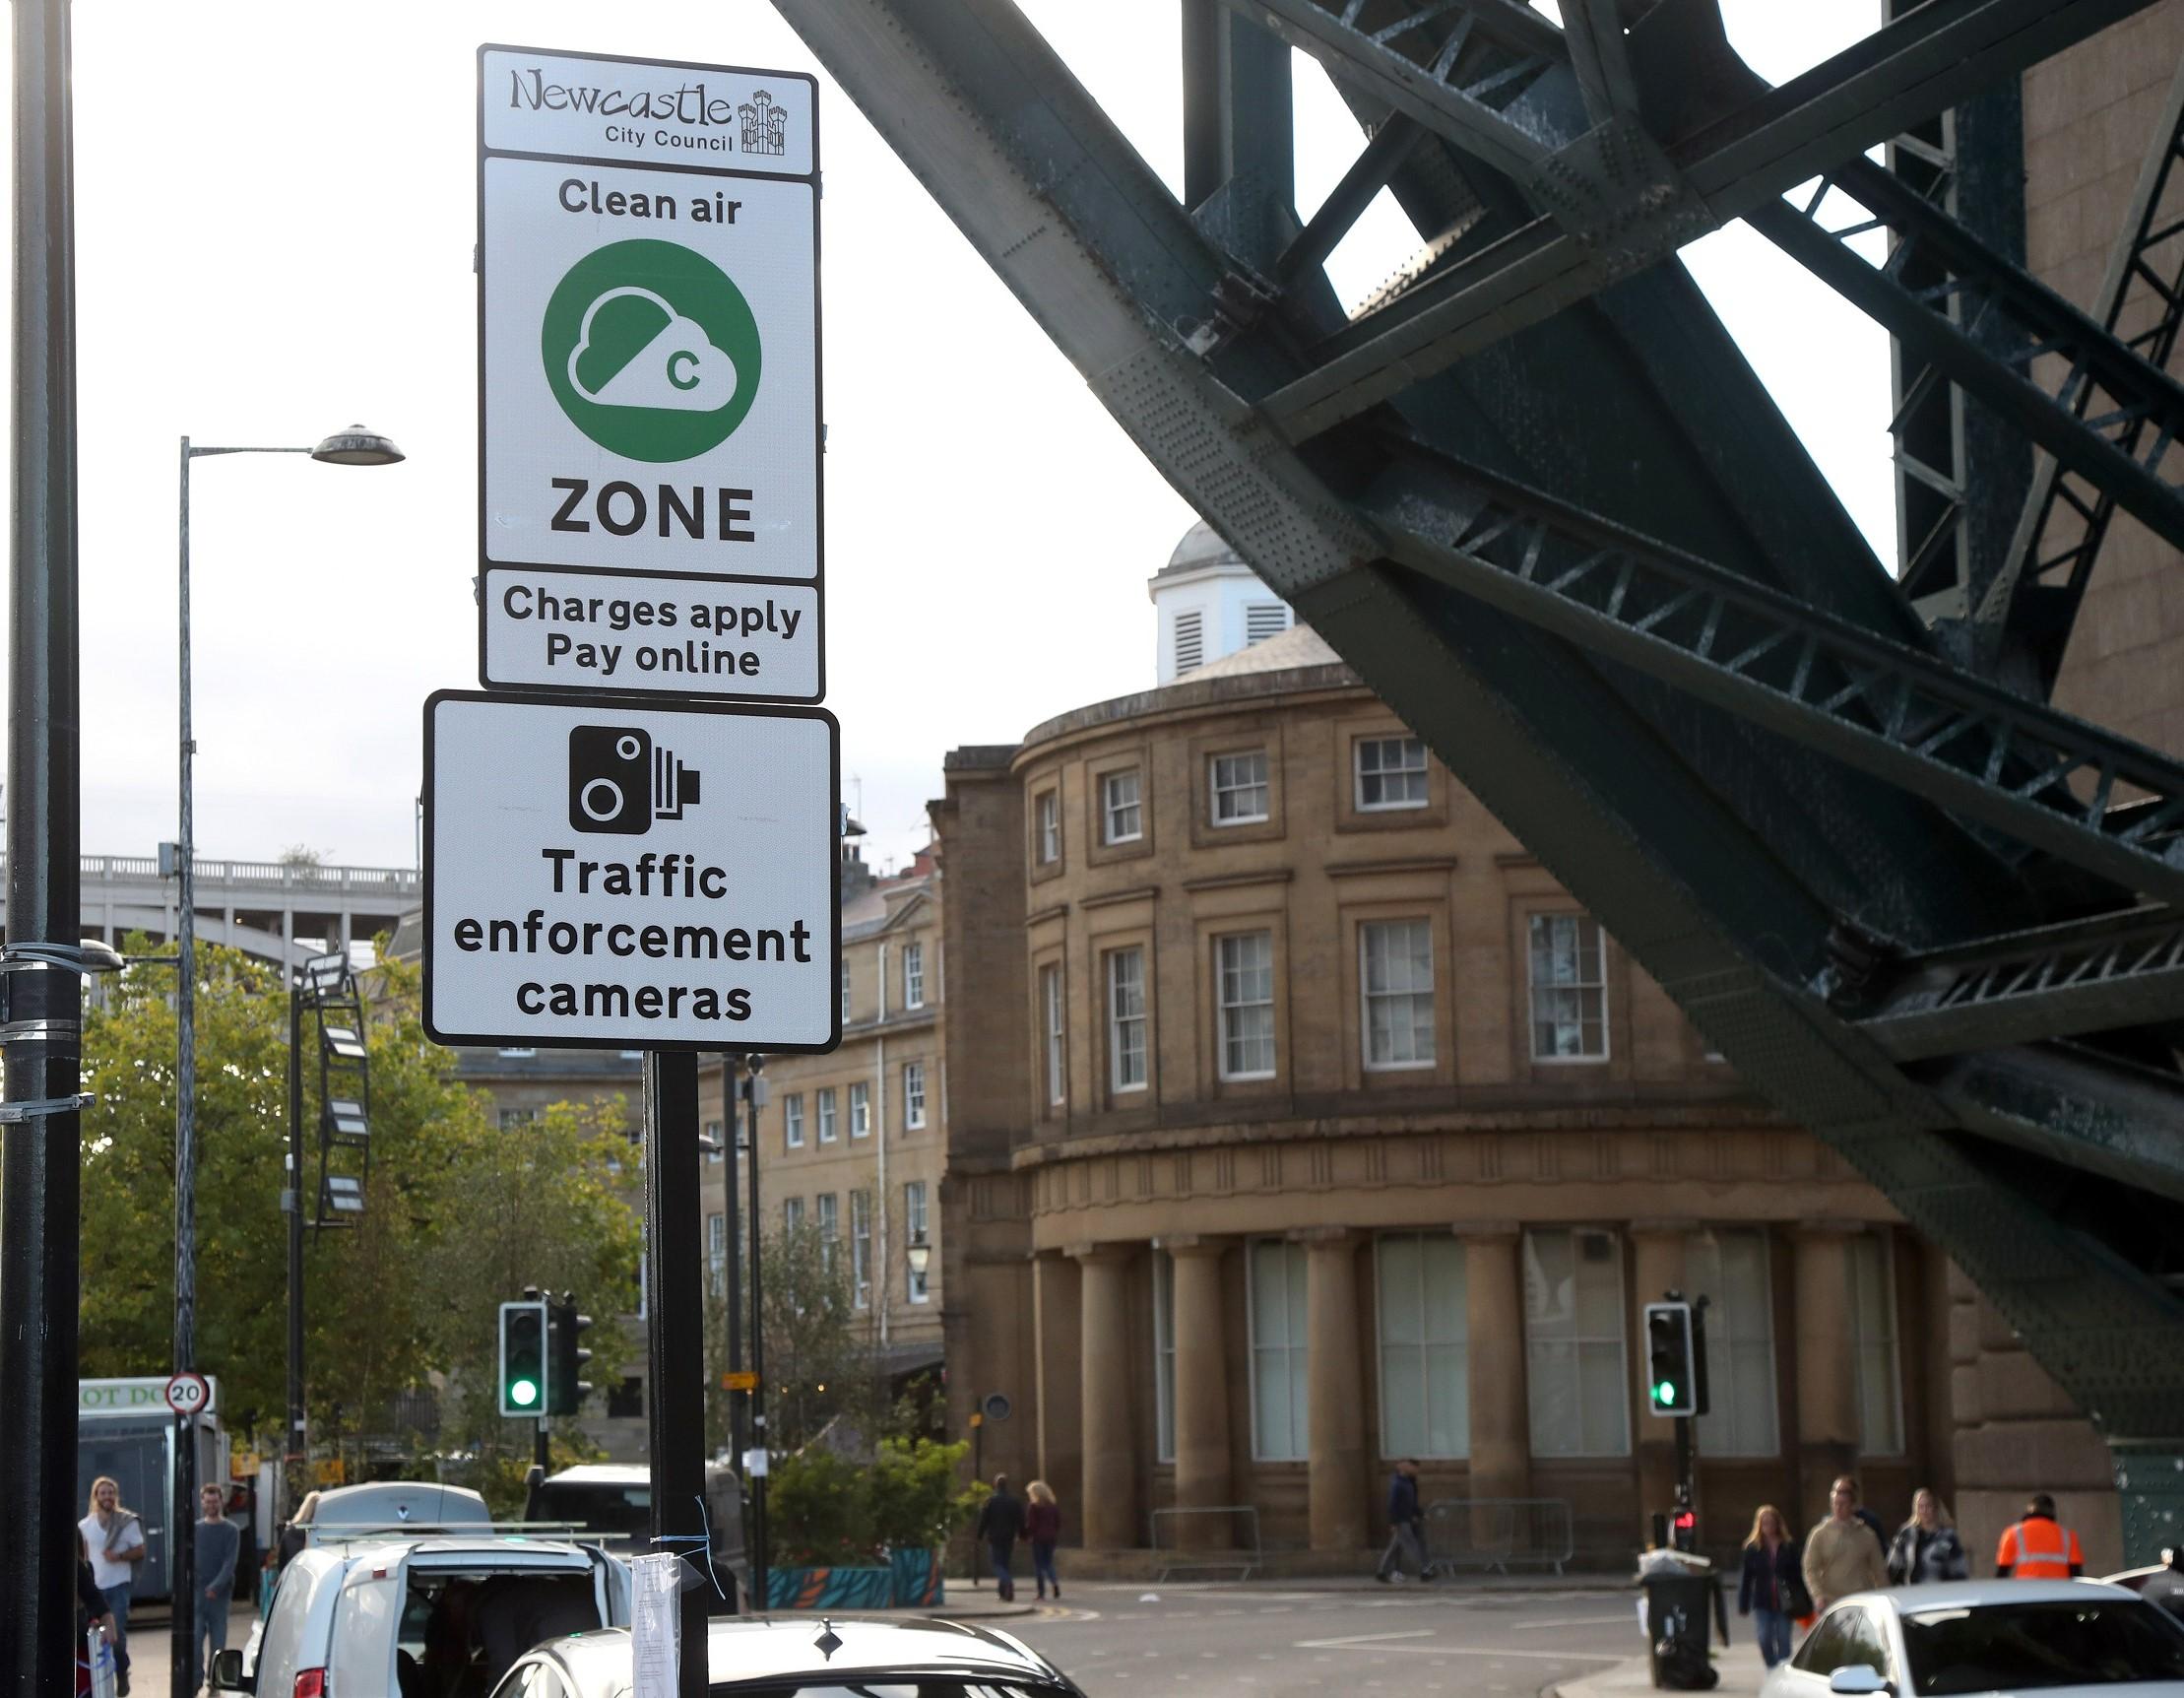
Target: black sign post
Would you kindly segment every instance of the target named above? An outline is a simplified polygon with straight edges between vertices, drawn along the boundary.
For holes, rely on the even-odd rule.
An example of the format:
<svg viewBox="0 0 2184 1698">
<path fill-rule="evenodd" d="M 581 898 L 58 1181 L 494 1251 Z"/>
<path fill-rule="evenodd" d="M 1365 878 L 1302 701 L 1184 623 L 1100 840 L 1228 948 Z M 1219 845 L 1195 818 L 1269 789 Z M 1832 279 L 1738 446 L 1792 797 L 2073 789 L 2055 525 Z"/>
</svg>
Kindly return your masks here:
<svg viewBox="0 0 2184 1698">
<path fill-rule="evenodd" d="M 692 1053 L 647 1052 L 644 1065 L 645 1268 L 650 1372 L 647 1406 L 652 1478 L 651 1506 L 653 1546 L 709 1567 L 703 1461 L 704 1358 L 697 1059 Z M 678 1698 L 703 1698 L 707 1688 L 707 1613 L 705 1593 L 692 1587 L 679 1594 Z"/>
</svg>

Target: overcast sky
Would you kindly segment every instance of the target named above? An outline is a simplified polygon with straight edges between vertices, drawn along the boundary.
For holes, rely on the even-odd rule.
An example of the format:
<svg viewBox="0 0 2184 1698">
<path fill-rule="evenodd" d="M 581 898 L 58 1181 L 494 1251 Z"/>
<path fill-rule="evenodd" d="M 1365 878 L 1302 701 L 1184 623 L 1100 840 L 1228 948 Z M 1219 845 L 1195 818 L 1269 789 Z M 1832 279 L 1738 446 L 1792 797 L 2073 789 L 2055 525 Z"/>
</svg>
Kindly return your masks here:
<svg viewBox="0 0 2184 1698">
<path fill-rule="evenodd" d="M 816 70 L 795 34 L 759 0 L 401 4 L 373 9 L 279 4 L 171 7 L 77 0 L 75 47 L 85 691 L 84 848 L 139 855 L 174 833 L 177 442 L 305 444 L 355 420 L 396 437 L 411 459 L 389 471 L 326 468 L 298 457 L 200 460 L 192 476 L 199 854 L 267 858 L 299 843 L 336 862 L 410 865 L 423 696 L 436 687 L 475 687 L 475 47 L 483 40 L 695 61 Z M 843 725 L 845 785 L 871 830 L 870 858 L 898 862 L 920 843 L 948 747 L 1014 740 L 1043 717 L 1151 683 L 1154 627 L 1144 586 L 1193 517 L 842 94 L 821 77 L 830 706 Z M 1693 269 L 1883 557 L 1893 553 L 1884 338 L 1750 233 L 1736 229 L 1688 250 Z M 1031 16 L 1164 179 L 1181 186 L 1175 0 L 1033 0 Z M 1761 73 L 1778 81 L 1846 43 L 1873 8 L 1782 8 L 1776 0 L 1730 0 L 1731 35 Z M 1299 198 L 1308 217 L 1355 154 L 1359 136 L 1316 65 L 1298 61 Z M 1344 298 L 1364 296 L 1416 243 L 1384 196 L 1332 267 Z"/>
</svg>

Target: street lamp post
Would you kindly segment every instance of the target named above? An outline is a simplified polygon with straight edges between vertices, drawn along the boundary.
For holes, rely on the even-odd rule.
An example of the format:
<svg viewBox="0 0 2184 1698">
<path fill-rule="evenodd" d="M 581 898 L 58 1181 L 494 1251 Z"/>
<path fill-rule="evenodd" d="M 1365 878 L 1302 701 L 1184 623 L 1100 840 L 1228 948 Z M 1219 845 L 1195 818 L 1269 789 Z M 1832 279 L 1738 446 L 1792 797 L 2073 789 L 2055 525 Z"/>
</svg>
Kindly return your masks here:
<svg viewBox="0 0 2184 1698">
<path fill-rule="evenodd" d="M 178 595 L 179 654 L 179 818 L 175 861 L 178 881 L 177 970 L 177 1095 L 175 1154 L 175 1250 L 173 1372 L 195 1368 L 195 1031 L 194 822 L 190 574 L 190 469 L 195 458 L 249 453 L 305 454 L 327 464 L 373 466 L 397 463 L 405 457 L 392 441 L 354 425 L 310 447 L 203 446 L 180 437 Z M 170 1516 L 173 1585 L 171 1643 L 172 1690 L 179 1692 L 196 1690 L 196 1589 L 193 1535 L 197 1490 L 193 1416 L 177 1416 L 174 1493 Z M 299 1373 L 291 1339 L 289 1398 L 290 1444 L 301 1427 Z M 292 1271 L 301 1218 L 299 1208 L 289 1210 Z M 299 1187 L 300 1169 L 290 1180 Z"/>
</svg>

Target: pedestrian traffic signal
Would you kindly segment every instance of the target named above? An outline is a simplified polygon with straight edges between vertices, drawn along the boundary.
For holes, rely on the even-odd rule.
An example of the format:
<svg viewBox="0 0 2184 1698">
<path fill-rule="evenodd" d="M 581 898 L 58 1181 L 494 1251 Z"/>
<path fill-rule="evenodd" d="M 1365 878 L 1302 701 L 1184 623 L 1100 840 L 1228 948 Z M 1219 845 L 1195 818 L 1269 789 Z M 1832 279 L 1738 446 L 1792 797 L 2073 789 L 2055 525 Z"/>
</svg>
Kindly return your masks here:
<svg viewBox="0 0 2184 1698">
<path fill-rule="evenodd" d="M 546 1302 L 539 1298 L 502 1302 L 499 1311 L 499 1410 L 504 1416 L 537 1417 L 546 1414 Z"/>
<path fill-rule="evenodd" d="M 1697 1549 L 1697 1520 L 1695 1511 L 1688 1507 L 1682 1507 L 1673 1516 L 1672 1547 L 1680 1552 L 1695 1553 Z"/>
<path fill-rule="evenodd" d="M 1648 1356 L 1648 1406 L 1654 1415 L 1689 1416 L 1698 1413 L 1695 1374 L 1695 1356 L 1691 1306 L 1682 1300 L 1647 1303 L 1644 1314 Z"/>
<path fill-rule="evenodd" d="M 573 1293 L 564 1293 L 561 1302 L 547 1304 L 547 1413 L 557 1416 L 576 1414 L 593 1386 L 582 1378 L 583 1366 L 591 1359 L 592 1351 L 578 1344 L 579 1334 L 593 1326 L 592 1317 L 578 1313 Z"/>
</svg>

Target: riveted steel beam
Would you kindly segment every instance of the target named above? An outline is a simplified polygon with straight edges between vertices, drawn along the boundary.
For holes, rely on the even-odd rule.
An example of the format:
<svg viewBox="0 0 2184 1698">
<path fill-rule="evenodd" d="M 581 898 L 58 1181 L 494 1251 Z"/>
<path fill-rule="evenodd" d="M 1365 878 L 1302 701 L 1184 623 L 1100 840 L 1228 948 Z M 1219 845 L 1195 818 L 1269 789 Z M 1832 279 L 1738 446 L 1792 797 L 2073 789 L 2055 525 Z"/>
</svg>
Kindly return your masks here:
<svg viewBox="0 0 2184 1698">
<path fill-rule="evenodd" d="M 1222 336 L 1216 302 L 1231 268 L 1013 9 L 997 0 L 778 0 L 782 12 L 1084 374 L 1096 394 L 1173 483 L 1333 645 L 1696 1020 L 1755 1087 L 1836 1148 L 1987 1290 L 2037 1358 L 2110 1432 L 2158 1433 L 2184 1404 L 2184 1304 L 2092 1232 L 2053 1220 L 2038 1193 L 2003 1183 L 1962 1147 L 1952 1110 L 1904 1074 L 1813 988 L 1831 915 L 1698 775 L 1696 762 L 1621 694 L 1612 663 L 1591 661 L 1546 630 L 1392 562 L 1367 496 L 1390 451 L 1370 431 L 1299 454 L 1248 403 L 1297 374 L 1296 359 L 1275 336 Z M 1443 472 L 1418 470 L 1419 481 L 1466 492 Z M 1914 855 L 1905 878 L 1947 876 Z"/>
<path fill-rule="evenodd" d="M 1913 1061 L 2046 1039 L 2184 1020 L 2184 915 L 2159 907 L 2041 928 L 1894 964 L 1895 984 L 1858 1022 L 1863 1030 L 1897 1061 Z"/>
<path fill-rule="evenodd" d="M 2184 903 L 2184 766 L 2127 740 L 2040 706 L 1982 679 L 1812 610 L 1722 569 L 1602 523 L 1512 484 L 1444 462 L 1436 468 L 1439 530 L 1419 528 L 1428 511 L 1396 488 L 1361 504 L 1403 565 L 1765 724 L 1798 741 L 2131 888 Z M 2120 787 L 2153 798 L 2152 811 L 2108 818 Z"/>
<path fill-rule="evenodd" d="M 1313 0 L 1251 0 L 1250 9 L 1291 45 L 1319 59 L 1331 72 L 1356 81 L 1395 110 L 1445 135 L 1482 162 L 1514 178 L 1526 177 L 1563 140 L 1531 126 L 1510 106 L 1538 76 L 1558 63 L 1558 56 L 1544 53 L 1476 67 L 1464 50 L 1472 45 L 1477 15 L 1469 11 L 1431 7 L 1370 32 L 1353 21 L 1354 7 L 1334 14 Z"/>
<path fill-rule="evenodd" d="M 2159 465 L 2170 441 L 2184 430 L 2184 387 L 2085 312 L 2000 257 L 1885 169 L 1858 159 L 1821 180 L 1868 207 L 1874 219 L 1831 231 L 1819 221 L 1824 195 L 1815 192 L 1801 207 L 1780 199 L 1750 213 L 1747 222 L 1927 359 L 1951 380 L 2006 418 L 2070 470 L 2172 543 L 2184 548 L 2184 495 Z M 1873 265 L 1845 239 L 1881 224 L 1898 236 L 1884 265 Z M 1933 289 L 1907 289 L 1901 279 L 1914 252 L 1937 260 L 1947 280 Z M 2033 360 L 2052 354 L 2068 364 L 2061 397 L 2036 381 Z M 2096 396 L 2094 419 L 2085 417 L 2084 403 Z"/>
<path fill-rule="evenodd" d="M 1893 137 L 1907 124 L 1957 102 L 1998 76 L 2013 74 L 2144 7 L 2140 0 L 1929 0 L 1843 52 L 1665 149 L 1678 183 L 1677 216 L 1651 220 L 1606 245 L 1580 238 L 1543 217 L 1410 289 L 1401 297 L 1329 337 L 1314 351 L 1314 368 L 1266 398 L 1263 405 L 1287 440 L 1304 441 L 1526 325 L 1538 323 L 1709 229 L 1760 210 L 1798 184 Z M 1454 145 L 1465 146 L 1466 134 L 1445 129 Z"/>
<path fill-rule="evenodd" d="M 1995 666 L 2013 644 L 2026 653 L 2042 690 L 2051 690 L 2091 571 L 2120 501 L 2118 493 L 2088 478 L 2072 479 L 2068 463 L 2058 455 L 2039 464 L 2005 561 L 1971 612 L 1983 661 Z M 2178 66 L 2090 314 L 2108 336 L 2116 337 L 2125 302 L 2139 285 L 2151 295 L 2152 313 L 2127 346 L 2156 370 L 2165 370 L 2184 325 L 2184 244 L 2176 241 L 2184 227 L 2184 65 Z M 2082 420 L 2095 403 L 2097 386 L 2074 369 L 2061 385 L 2061 403 Z M 2135 411 L 2113 429 L 2121 451 L 2136 456 L 2148 428 L 2158 423 L 2150 412 Z"/>
<path fill-rule="evenodd" d="M 1952 1106 L 1966 1129 L 2068 1167 L 2095 1173 L 2177 1202 L 2184 1202 L 2184 1143 L 2175 1125 L 2178 1096 L 2174 1076 L 2153 1073 L 2073 1045 L 2009 1046 L 1913 1066 L 1910 1074 Z"/>
</svg>

